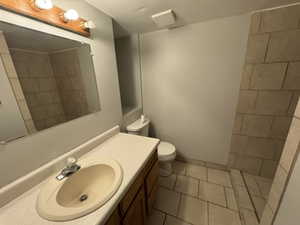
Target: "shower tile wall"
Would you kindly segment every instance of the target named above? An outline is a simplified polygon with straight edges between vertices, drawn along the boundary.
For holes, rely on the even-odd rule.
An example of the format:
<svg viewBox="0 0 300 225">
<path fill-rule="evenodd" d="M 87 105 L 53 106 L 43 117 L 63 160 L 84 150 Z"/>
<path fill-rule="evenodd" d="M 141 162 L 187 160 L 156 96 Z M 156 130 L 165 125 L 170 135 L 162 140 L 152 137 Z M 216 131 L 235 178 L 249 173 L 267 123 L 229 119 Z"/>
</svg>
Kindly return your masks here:
<svg viewBox="0 0 300 225">
<path fill-rule="evenodd" d="M 21 83 L 24 94 L 32 116 L 35 125 L 37 130 L 45 129 L 60 123 L 66 121 L 66 120 L 58 90 L 51 66 L 49 56 L 47 53 L 13 49 L 10 50 L 14 62 L 17 73 Z"/>
<path fill-rule="evenodd" d="M 77 49 L 70 49 L 72 50 L 67 50 L 50 54 L 51 63 L 54 71 L 55 77 L 59 90 L 62 101 L 65 114 L 67 121 L 85 115 L 89 113 L 88 108 L 88 104 L 81 73 Z"/>
<path fill-rule="evenodd" d="M 274 176 L 283 148 L 300 92 L 300 5 L 255 13 L 252 17 L 245 65 L 240 88 L 240 93 L 232 139 L 229 163 L 229 167 L 236 168 L 253 174 L 271 178 Z"/>
</svg>

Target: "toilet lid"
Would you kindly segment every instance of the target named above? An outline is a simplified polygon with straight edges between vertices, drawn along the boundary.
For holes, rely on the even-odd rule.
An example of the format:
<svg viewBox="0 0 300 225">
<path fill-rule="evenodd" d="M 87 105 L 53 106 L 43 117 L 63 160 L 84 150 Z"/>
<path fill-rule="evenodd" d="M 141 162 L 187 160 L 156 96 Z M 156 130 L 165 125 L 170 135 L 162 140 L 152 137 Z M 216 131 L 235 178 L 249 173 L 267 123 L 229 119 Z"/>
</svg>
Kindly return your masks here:
<svg viewBox="0 0 300 225">
<path fill-rule="evenodd" d="M 158 155 L 161 156 L 166 156 L 174 154 L 176 150 L 174 145 L 171 144 L 167 142 L 160 142 L 160 144 L 158 146 Z"/>
</svg>

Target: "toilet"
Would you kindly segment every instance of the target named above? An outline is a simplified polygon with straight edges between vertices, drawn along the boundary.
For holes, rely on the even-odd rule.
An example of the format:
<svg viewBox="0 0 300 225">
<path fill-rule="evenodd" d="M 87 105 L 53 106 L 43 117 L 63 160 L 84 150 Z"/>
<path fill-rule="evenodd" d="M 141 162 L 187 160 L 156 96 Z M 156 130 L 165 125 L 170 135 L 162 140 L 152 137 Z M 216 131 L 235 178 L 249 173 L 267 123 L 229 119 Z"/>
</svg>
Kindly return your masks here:
<svg viewBox="0 0 300 225">
<path fill-rule="evenodd" d="M 173 171 L 172 168 L 172 162 L 175 160 L 176 156 L 176 149 L 174 145 L 170 143 L 161 141 L 157 148 L 159 164 L 160 166 L 160 175 L 163 176 L 167 176 L 171 175 Z M 141 118 L 126 127 L 128 133 L 131 134 L 143 136 L 148 136 L 149 132 L 149 130 L 150 120 L 146 118 Z"/>
</svg>

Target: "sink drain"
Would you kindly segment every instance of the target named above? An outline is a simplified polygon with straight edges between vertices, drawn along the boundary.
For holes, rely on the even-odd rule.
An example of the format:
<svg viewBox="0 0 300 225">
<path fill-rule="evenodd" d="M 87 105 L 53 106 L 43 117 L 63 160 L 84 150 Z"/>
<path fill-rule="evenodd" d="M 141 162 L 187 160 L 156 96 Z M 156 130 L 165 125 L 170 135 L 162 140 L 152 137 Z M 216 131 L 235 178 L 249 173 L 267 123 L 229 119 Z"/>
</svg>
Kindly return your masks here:
<svg viewBox="0 0 300 225">
<path fill-rule="evenodd" d="M 85 195 L 81 195 L 79 200 L 81 201 L 79 202 L 82 202 L 88 199 L 88 195 L 84 194 Z"/>
</svg>

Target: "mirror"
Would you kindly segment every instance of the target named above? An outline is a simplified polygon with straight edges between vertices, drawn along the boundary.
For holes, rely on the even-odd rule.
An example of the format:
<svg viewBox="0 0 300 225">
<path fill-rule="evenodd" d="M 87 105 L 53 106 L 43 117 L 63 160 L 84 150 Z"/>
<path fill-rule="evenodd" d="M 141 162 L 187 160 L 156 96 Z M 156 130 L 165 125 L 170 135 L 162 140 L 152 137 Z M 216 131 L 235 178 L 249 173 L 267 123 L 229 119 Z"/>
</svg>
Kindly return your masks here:
<svg viewBox="0 0 300 225">
<path fill-rule="evenodd" d="M 22 137 L 95 112 L 100 111 L 100 105 L 93 62 L 90 46 L 80 42 L 32 30 L 6 23 L 0 21 L 0 54 L 1 58 L 0 65 L 0 142 L 4 143 L 11 140 Z"/>
</svg>

